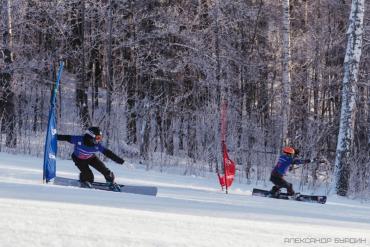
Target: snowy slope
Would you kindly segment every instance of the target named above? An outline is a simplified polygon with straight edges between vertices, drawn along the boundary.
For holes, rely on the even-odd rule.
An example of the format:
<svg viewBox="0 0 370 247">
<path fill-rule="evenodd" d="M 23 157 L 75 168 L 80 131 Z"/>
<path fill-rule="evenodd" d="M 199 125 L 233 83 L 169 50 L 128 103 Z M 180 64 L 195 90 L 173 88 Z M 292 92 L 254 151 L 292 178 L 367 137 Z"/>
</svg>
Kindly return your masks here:
<svg viewBox="0 0 370 247">
<path fill-rule="evenodd" d="M 235 183 L 230 194 L 226 195 L 220 191 L 215 177 L 203 178 L 164 174 L 151 171 L 147 172 L 139 168 L 131 169 L 111 163 L 107 164 L 116 174 L 117 182 L 129 184 L 141 184 L 158 186 L 159 190 L 157 197 L 99 191 L 93 190 L 42 184 L 42 159 L 38 158 L 0 153 L 0 246 L 127 246 L 157 246 L 161 247 L 174 246 L 289 246 L 370 246 L 370 204 L 343 199 L 332 196 L 328 198 L 328 203 L 324 205 L 256 197 L 251 197 L 251 186 Z M 58 160 L 57 175 L 76 178 L 78 173 L 71 160 Z M 104 180 L 96 173 L 96 180 Z M 348 243 L 336 243 L 339 241 Z"/>
</svg>

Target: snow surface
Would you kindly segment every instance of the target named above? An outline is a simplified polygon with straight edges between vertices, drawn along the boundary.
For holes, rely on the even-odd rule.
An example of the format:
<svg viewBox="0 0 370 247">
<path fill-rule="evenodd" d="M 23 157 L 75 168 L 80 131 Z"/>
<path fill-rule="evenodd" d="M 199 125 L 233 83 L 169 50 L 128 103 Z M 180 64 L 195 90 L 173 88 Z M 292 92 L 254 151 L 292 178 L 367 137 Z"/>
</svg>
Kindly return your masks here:
<svg viewBox="0 0 370 247">
<path fill-rule="evenodd" d="M 231 247 L 256 246 L 338 246 L 370 246 L 370 204 L 331 196 L 326 205 L 280 200 L 251 196 L 252 185 L 235 183 L 228 195 L 220 190 L 216 176 L 206 178 L 176 175 L 143 170 L 139 165 L 133 164 L 135 168 L 129 168 L 111 163 L 106 163 L 115 173 L 118 182 L 128 184 L 154 185 L 159 188 L 157 197 L 59 186 L 48 184 L 42 184 L 42 159 L 33 157 L 0 153 L 0 246 L 103 246 L 156 246 L 160 247 L 175 246 L 227 246 Z M 77 169 L 70 160 L 57 160 L 57 175 L 67 177 L 76 178 L 78 173 Z M 97 181 L 103 181 L 103 177 L 95 173 Z"/>
</svg>

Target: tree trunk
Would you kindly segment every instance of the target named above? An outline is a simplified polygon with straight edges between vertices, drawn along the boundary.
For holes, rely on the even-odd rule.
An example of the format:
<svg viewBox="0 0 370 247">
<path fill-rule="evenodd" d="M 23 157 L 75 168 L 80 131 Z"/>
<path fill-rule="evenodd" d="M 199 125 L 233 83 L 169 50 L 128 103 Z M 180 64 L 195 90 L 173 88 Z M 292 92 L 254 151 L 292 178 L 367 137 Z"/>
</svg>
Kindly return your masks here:
<svg viewBox="0 0 370 247">
<path fill-rule="evenodd" d="M 364 9 L 364 0 L 352 0 L 351 12 L 349 20 L 349 27 L 347 33 L 348 36 L 347 47 L 344 63 L 344 77 L 342 83 L 342 99 L 340 119 L 340 124 L 336 151 L 335 168 L 335 179 L 336 193 L 341 196 L 346 196 L 348 191 L 351 154 L 352 150 L 354 127 L 354 123 L 356 112 L 356 86 L 358 79 L 358 72 L 360 60 L 362 44 Z"/>
<path fill-rule="evenodd" d="M 196 159 L 197 146 L 196 137 L 197 133 L 196 128 L 196 117 L 193 115 L 192 115 L 188 117 L 188 122 L 187 120 L 188 126 L 187 130 L 188 134 L 187 140 L 188 140 L 187 144 L 188 148 L 188 157 L 192 159 L 192 161 L 195 161 Z"/>
<path fill-rule="evenodd" d="M 13 148 L 16 146 L 16 137 L 15 128 L 16 124 L 15 111 L 15 100 L 14 93 L 12 89 L 12 79 L 11 64 L 13 61 L 11 49 L 12 43 L 12 34 L 11 17 L 11 13 L 10 0 L 3 0 L 1 8 L 3 13 L 2 18 L 3 22 L 1 23 L 3 31 L 3 40 L 2 44 L 3 48 L 3 53 L 5 66 L 0 72 L 0 88 L 2 92 L 0 96 L 0 116 L 2 116 L 2 121 L 1 127 L 5 130 L 6 134 L 6 146 Z"/>
<path fill-rule="evenodd" d="M 108 50 L 107 54 L 108 58 L 107 57 L 108 62 L 107 85 L 106 111 L 106 134 L 107 146 L 109 146 L 109 142 L 111 134 L 111 124 L 112 118 L 111 120 L 112 104 L 112 95 L 114 86 L 113 83 L 113 68 L 112 47 L 113 39 L 112 41 L 113 23 L 113 7 L 114 1 L 112 0 L 109 2 L 108 17 Z"/>
<path fill-rule="evenodd" d="M 137 111 L 136 107 L 137 101 L 137 78 L 136 61 L 135 47 L 131 48 L 126 48 L 128 53 L 129 59 L 127 67 L 127 117 L 128 115 L 127 124 L 127 144 L 137 144 Z M 136 33 L 134 19 L 133 20 L 134 6 L 133 1 L 130 1 L 129 6 L 132 13 L 129 18 L 129 25 L 130 33 L 133 37 L 133 42 L 136 43 Z"/>
<path fill-rule="evenodd" d="M 82 127 L 86 128 L 91 125 L 91 121 L 88 108 L 88 99 L 87 95 L 88 87 L 86 80 L 85 59 L 85 47 L 84 43 L 85 37 L 84 33 L 85 23 L 85 1 L 83 0 L 79 4 L 76 11 L 76 17 L 74 31 L 78 38 L 74 42 L 75 47 L 81 49 L 81 61 L 80 66 L 81 70 L 78 83 L 77 81 L 76 98 L 77 106 L 80 112 L 80 116 Z"/>
<path fill-rule="evenodd" d="M 290 103 L 291 93 L 291 89 L 290 66 L 290 10 L 289 12 L 290 5 L 289 0 L 283 0 L 283 59 L 283 64 L 282 87 L 283 90 L 282 95 L 282 136 L 283 144 L 285 145 L 289 144 L 288 135 L 288 128 L 290 116 L 290 109 L 291 101 Z"/>
<path fill-rule="evenodd" d="M 146 114 L 144 115 L 142 124 L 141 133 L 140 153 L 140 155 L 144 160 L 148 160 L 149 158 L 149 147 L 150 141 L 151 121 L 151 115 L 149 109 L 143 109 L 146 110 Z"/>
<path fill-rule="evenodd" d="M 99 85 L 101 85 L 102 79 L 102 66 L 103 56 L 100 52 L 102 45 L 102 41 L 99 39 L 97 39 L 92 42 L 93 46 L 91 50 L 90 57 L 89 67 L 91 84 L 91 115 L 94 120 L 95 111 L 99 105 Z M 91 22 L 91 35 L 99 35 L 102 26 L 99 21 L 99 14 L 97 9 L 94 9 L 93 15 L 93 19 Z"/>
<path fill-rule="evenodd" d="M 179 137 L 179 150 L 184 150 L 184 138 L 185 134 L 184 132 L 185 124 L 185 120 L 183 114 L 181 114 L 180 118 L 179 135 L 178 133 Z M 179 112 L 183 112 L 183 107 L 181 107 L 181 111 Z M 369 144 L 370 142 L 370 132 L 369 134 Z"/>
</svg>

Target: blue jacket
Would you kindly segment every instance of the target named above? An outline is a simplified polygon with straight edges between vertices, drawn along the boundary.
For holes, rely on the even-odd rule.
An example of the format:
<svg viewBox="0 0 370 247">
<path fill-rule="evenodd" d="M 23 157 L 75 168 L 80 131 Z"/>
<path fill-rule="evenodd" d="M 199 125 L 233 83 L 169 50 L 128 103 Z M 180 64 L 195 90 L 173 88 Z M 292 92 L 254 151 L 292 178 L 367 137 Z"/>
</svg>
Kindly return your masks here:
<svg viewBox="0 0 370 247">
<path fill-rule="evenodd" d="M 304 162 L 304 161 L 299 159 L 295 159 L 289 155 L 283 154 L 279 157 L 279 159 L 272 172 L 281 176 L 284 176 L 289 168 L 292 164 L 303 164 Z"/>
<path fill-rule="evenodd" d="M 62 141 L 67 141 L 72 144 L 74 144 L 74 148 L 73 155 L 79 159 L 84 160 L 86 160 L 92 157 L 97 153 L 100 152 L 114 161 L 120 164 L 124 164 L 124 160 L 115 154 L 110 150 L 99 143 L 97 144 L 87 144 L 85 139 L 84 136 L 66 135 L 57 135 L 57 140 Z"/>
<path fill-rule="evenodd" d="M 83 160 L 91 158 L 95 153 L 99 152 L 104 153 L 105 149 L 105 147 L 99 143 L 99 144 L 92 146 L 88 146 L 84 145 L 83 136 L 71 136 L 71 140 L 70 143 L 74 144 L 74 149 L 73 154 L 80 159 L 84 159 Z"/>
</svg>

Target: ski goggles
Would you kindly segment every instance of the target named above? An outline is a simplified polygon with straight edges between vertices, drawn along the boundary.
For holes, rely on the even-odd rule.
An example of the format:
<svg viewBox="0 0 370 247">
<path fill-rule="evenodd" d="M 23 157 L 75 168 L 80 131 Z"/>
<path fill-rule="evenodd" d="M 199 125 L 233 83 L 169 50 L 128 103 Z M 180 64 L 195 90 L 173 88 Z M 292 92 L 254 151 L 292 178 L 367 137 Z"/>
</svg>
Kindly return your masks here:
<svg viewBox="0 0 370 247">
<path fill-rule="evenodd" d="M 87 134 L 93 138 L 94 139 L 96 139 L 94 140 L 98 142 L 102 141 L 102 135 L 100 134 L 96 135 L 88 130 L 87 129 L 86 134 Z"/>
</svg>

